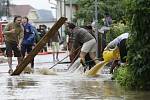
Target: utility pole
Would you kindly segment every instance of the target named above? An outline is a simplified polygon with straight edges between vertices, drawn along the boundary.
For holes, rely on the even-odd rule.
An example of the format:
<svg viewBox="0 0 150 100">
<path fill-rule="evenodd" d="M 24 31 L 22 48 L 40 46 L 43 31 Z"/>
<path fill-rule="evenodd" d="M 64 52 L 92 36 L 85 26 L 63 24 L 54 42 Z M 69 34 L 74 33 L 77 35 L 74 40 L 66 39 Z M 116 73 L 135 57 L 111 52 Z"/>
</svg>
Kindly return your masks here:
<svg viewBox="0 0 150 100">
<path fill-rule="evenodd" d="M 70 21 L 72 21 L 72 0 L 70 0 Z"/>
<path fill-rule="evenodd" d="M 102 54 L 101 53 L 101 46 L 100 35 L 98 31 L 98 4 L 97 0 L 95 0 L 95 26 L 96 30 L 95 28 L 95 34 L 97 42 L 96 49 L 96 57 L 99 58 L 100 58 Z"/>
<path fill-rule="evenodd" d="M 9 0 L 7 0 L 6 3 L 6 16 L 10 16 L 9 9 L 10 4 Z"/>
<path fill-rule="evenodd" d="M 97 0 L 95 0 L 95 33 L 97 42 L 96 49 L 96 54 L 97 58 L 99 58 L 98 55 L 99 54 L 98 47 L 98 27 L 97 23 L 98 25 L 98 20 L 97 15 L 98 17 L 97 10 Z"/>
<path fill-rule="evenodd" d="M 64 0 L 64 17 L 66 17 L 66 6 L 65 3 L 66 5 L 66 0 Z"/>
<path fill-rule="evenodd" d="M 62 4 L 62 0 L 59 0 L 60 9 L 59 7 L 60 11 L 60 17 L 62 17 L 62 11 L 63 13 Z M 63 30 L 61 26 L 60 31 L 61 36 L 62 36 Z"/>
</svg>

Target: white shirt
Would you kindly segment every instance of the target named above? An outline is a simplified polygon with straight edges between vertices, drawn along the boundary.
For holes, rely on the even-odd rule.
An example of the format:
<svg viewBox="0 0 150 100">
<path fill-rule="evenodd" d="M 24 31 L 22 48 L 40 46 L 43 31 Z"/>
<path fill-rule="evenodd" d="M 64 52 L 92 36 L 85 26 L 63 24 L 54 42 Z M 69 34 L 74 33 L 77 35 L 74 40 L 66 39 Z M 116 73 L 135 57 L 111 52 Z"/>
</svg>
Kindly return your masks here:
<svg viewBox="0 0 150 100">
<path fill-rule="evenodd" d="M 122 34 L 116 38 L 107 45 L 108 48 L 112 46 L 117 46 L 120 42 L 121 40 L 126 39 L 128 38 L 129 34 L 130 33 L 124 33 Z"/>
</svg>

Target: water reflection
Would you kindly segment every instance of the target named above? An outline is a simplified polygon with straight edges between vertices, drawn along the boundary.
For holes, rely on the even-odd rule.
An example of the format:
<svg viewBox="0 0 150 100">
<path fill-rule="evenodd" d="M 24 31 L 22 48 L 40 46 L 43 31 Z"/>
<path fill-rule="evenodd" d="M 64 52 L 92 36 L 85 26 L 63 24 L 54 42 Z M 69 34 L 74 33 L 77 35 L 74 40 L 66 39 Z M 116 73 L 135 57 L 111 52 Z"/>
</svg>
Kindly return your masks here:
<svg viewBox="0 0 150 100">
<path fill-rule="evenodd" d="M 11 99 L 15 99 L 19 98 L 25 93 L 22 93 L 26 90 L 27 90 L 26 92 L 30 91 L 30 89 L 36 87 L 38 85 L 37 81 L 34 81 L 33 78 L 27 77 L 18 76 L 16 77 L 17 76 L 11 77 L 13 76 L 8 76 L 6 79 L 6 87 L 3 83 L 3 89 L 0 90 L 1 91 L 2 91 L 4 92 L 0 94 L 0 96 L 2 96 L 1 100 Z M 27 97 L 23 96 L 22 99 L 26 98 Z"/>
<path fill-rule="evenodd" d="M 0 95 L 1 99 L 0 100 L 27 100 L 146 100 L 150 97 L 150 93 L 148 91 L 144 92 L 134 91 L 128 91 L 123 89 L 114 81 L 112 81 L 108 78 L 104 76 L 99 75 L 101 76 L 94 78 L 89 78 L 85 76 L 74 74 L 70 74 L 62 73 L 64 74 L 52 75 L 38 75 L 32 74 L 26 75 L 26 74 L 18 76 L 4 76 L 0 78 Z"/>
<path fill-rule="evenodd" d="M 19 77 L 13 78 L 15 77 L 11 77 L 9 78 L 8 79 L 8 86 L 7 87 L 11 89 L 11 88 L 15 87 L 13 88 L 21 88 L 22 89 L 30 87 L 30 86 L 33 87 L 38 85 L 37 81 L 35 81 L 31 78 L 23 77 Z"/>
<path fill-rule="evenodd" d="M 89 78 L 80 78 L 82 79 L 78 79 L 72 80 L 66 84 L 66 87 L 70 87 L 66 89 L 68 90 L 66 91 L 70 91 L 70 93 L 68 93 L 68 98 L 69 96 L 70 100 L 78 99 L 87 100 L 87 99 L 92 100 L 98 99 L 98 100 L 102 99 L 103 100 L 103 99 L 112 100 L 114 97 L 114 100 L 123 100 L 123 97 L 121 96 L 121 92 L 115 93 L 117 92 L 113 92 L 115 88 L 116 90 L 118 89 L 114 87 L 114 88 L 112 87 L 113 83 L 114 82 L 109 81 L 105 82 L 100 79 L 98 79 L 98 80 L 94 78 L 95 79 Z"/>
</svg>

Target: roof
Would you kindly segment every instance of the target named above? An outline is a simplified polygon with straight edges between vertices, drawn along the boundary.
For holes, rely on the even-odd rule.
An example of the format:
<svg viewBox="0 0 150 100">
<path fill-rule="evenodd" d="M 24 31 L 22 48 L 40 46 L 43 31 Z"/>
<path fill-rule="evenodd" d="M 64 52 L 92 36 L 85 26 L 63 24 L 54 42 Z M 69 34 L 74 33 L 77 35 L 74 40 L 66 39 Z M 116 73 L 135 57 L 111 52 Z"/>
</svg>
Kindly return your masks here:
<svg viewBox="0 0 150 100">
<path fill-rule="evenodd" d="M 54 21 L 55 20 L 53 15 L 51 11 L 52 10 L 46 10 L 42 9 L 38 10 L 29 5 L 13 5 L 11 6 L 10 7 L 10 15 L 13 16 L 17 15 L 24 16 L 28 16 L 30 12 L 31 14 L 31 11 L 36 11 L 34 12 L 38 15 L 37 16 L 38 19 L 34 19 L 36 20 L 32 19 L 33 20 L 37 22 L 45 22 Z"/>
<path fill-rule="evenodd" d="M 39 9 L 41 10 L 37 10 L 37 14 L 39 19 L 39 21 L 53 21 L 54 19 L 54 17 L 51 11 L 49 10 Z"/>
<path fill-rule="evenodd" d="M 29 5 L 14 5 L 10 6 L 10 10 L 9 8 L 10 11 L 10 15 L 13 16 L 18 15 L 23 16 L 27 16 L 30 10 L 32 10 L 36 9 Z"/>
</svg>

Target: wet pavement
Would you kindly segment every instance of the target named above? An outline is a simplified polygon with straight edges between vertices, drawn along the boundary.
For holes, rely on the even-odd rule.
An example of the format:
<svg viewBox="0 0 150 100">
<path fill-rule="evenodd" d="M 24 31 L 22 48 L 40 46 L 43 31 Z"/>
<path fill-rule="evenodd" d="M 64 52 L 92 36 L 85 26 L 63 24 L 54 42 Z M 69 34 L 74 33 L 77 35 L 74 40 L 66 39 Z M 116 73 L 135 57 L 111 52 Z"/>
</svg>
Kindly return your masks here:
<svg viewBox="0 0 150 100">
<path fill-rule="evenodd" d="M 58 65 L 54 67 L 57 74 L 58 75 L 43 75 L 38 73 L 26 74 L 22 74 L 18 76 L 11 76 L 7 73 L 8 69 L 8 65 L 7 63 L 3 63 L 1 64 L 0 65 L 0 100 L 148 100 L 149 97 L 150 99 L 150 92 L 146 91 L 128 91 L 120 87 L 118 83 L 116 81 L 112 81 L 111 79 L 111 75 L 109 74 L 100 74 L 100 76 L 91 78 L 77 72 L 75 73 L 71 73 L 65 70 L 63 70 L 68 68 L 69 64 L 58 64 Z M 55 64 L 52 61 L 52 57 L 51 53 L 46 55 L 37 55 L 35 58 L 35 70 L 39 69 L 44 67 L 49 68 Z M 60 59 L 66 57 L 66 53 L 61 53 L 60 55 Z M 14 70 L 17 63 L 16 64 L 16 59 L 14 59 L 13 64 L 13 68 Z M 69 59 L 68 58 L 63 61 L 65 62 L 69 61 Z"/>
</svg>

